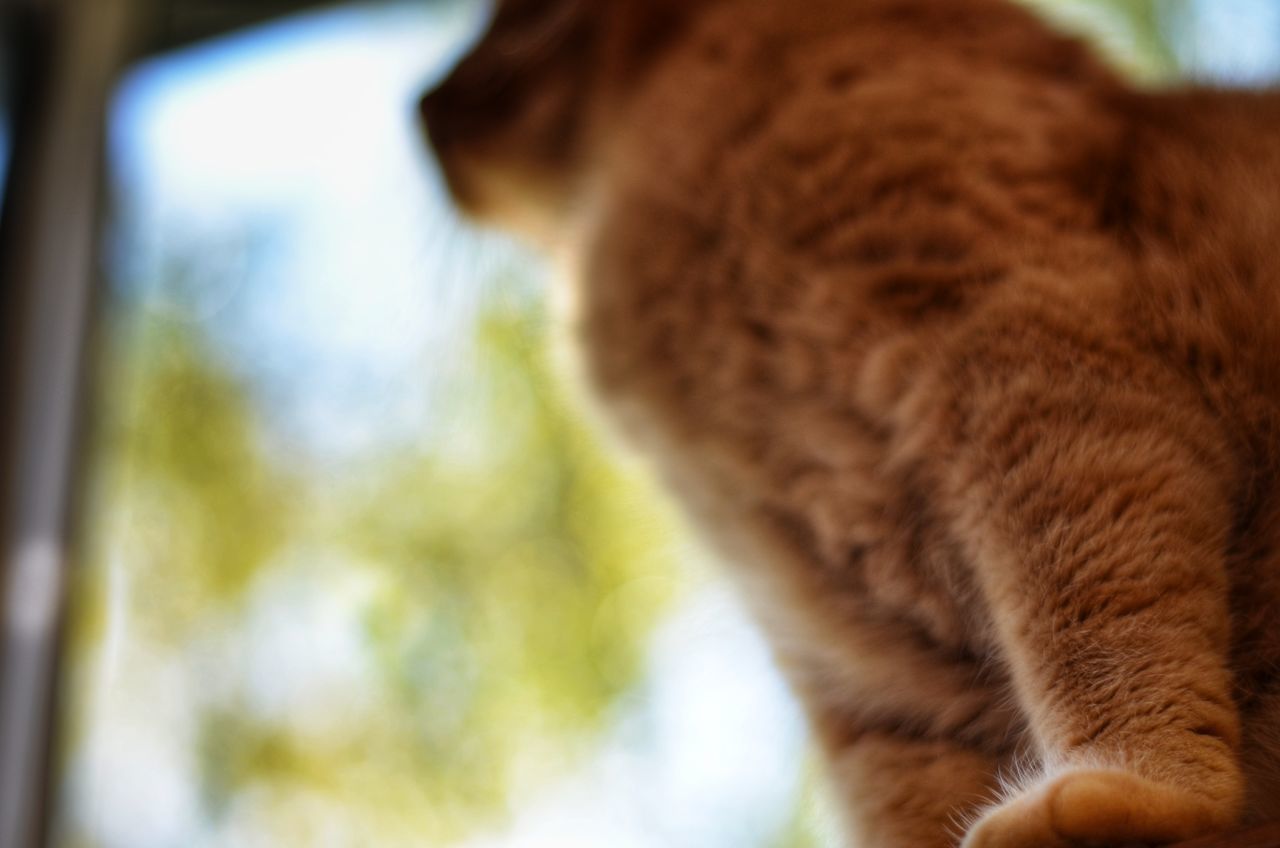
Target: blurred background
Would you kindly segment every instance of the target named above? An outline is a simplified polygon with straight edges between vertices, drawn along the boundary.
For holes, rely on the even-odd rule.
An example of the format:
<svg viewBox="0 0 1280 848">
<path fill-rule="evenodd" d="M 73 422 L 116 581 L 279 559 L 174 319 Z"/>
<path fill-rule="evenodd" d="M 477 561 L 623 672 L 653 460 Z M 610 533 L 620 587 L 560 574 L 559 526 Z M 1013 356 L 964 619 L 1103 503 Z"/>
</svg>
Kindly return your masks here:
<svg viewBox="0 0 1280 848">
<path fill-rule="evenodd" d="M 536 260 L 496 237 L 474 232 L 452 215 L 415 121 L 415 101 L 484 27 L 488 6 L 469 0 L 332 4 L 134 62 L 112 92 L 108 119 L 106 224 L 98 264 L 103 280 L 90 347 L 91 406 L 78 512 L 78 550 L 60 678 L 51 844 L 68 848 L 174 848 L 182 846 L 447 846 L 451 848 L 804 848 L 836 845 L 802 720 L 735 599 L 637 462 L 600 437 L 559 368 L 543 270 Z M 1127 74 L 1147 85 L 1191 78 L 1252 85 L 1280 79 L 1280 2 L 1260 0 L 1035 0 L 1061 26 L 1087 35 Z M 0 125 L 0 161 L 7 161 L 7 125 Z"/>
</svg>

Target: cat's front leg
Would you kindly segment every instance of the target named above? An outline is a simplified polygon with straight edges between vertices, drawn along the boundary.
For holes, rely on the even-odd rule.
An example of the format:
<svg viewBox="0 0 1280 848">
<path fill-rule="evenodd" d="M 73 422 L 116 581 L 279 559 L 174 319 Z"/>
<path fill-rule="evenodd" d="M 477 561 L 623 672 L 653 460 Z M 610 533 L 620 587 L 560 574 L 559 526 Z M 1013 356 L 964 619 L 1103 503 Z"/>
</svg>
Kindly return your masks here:
<svg viewBox="0 0 1280 848">
<path fill-rule="evenodd" d="M 1024 327 L 976 340 L 967 352 L 976 359 L 949 375 L 964 392 L 952 406 L 952 451 L 943 484 L 988 604 L 993 626 L 1045 768 L 985 815 L 964 839 L 964 848 L 1036 848 L 1170 843 L 1230 828 L 1242 809 L 1244 785 L 1239 764 L 1240 726 L 1227 659 L 1230 630 L 1225 554 L 1231 519 L 1229 484 L 1216 425 L 1180 394 L 1180 387 L 1118 354 L 1112 360 L 1101 347 L 1064 341 L 1058 329 L 1040 335 Z M 1001 348 L 1016 343 L 1017 359 Z"/>
</svg>

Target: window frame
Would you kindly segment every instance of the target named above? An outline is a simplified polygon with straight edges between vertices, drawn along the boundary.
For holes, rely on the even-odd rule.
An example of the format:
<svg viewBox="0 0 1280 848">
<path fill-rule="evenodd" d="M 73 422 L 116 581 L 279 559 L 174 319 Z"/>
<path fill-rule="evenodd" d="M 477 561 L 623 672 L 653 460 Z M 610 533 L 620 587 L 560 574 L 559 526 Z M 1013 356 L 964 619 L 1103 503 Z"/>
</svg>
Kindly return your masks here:
<svg viewBox="0 0 1280 848">
<path fill-rule="evenodd" d="M 57 746 L 60 656 L 67 616 L 69 575 L 74 567 L 83 424 L 93 405 L 91 354 L 99 276 L 107 112 L 116 80 L 132 60 L 260 23 L 278 16 L 333 5 L 335 0 L 0 0 L 0 27 L 9 75 L 11 153 L 0 216 L 0 845 L 10 848 L 36 848 L 48 842 L 55 789 L 52 784 Z"/>
</svg>

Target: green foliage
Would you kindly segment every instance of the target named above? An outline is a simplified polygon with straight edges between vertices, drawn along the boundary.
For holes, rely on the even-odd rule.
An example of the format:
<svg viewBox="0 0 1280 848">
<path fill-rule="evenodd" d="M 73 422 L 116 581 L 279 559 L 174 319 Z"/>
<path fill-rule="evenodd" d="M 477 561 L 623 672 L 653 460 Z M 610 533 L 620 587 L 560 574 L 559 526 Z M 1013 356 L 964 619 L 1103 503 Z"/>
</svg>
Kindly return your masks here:
<svg viewBox="0 0 1280 848">
<path fill-rule="evenodd" d="M 104 411 L 93 443 L 95 492 L 90 505 L 90 556 L 97 564 L 89 568 L 86 580 L 101 576 L 109 558 L 125 563 L 136 595 L 148 600 L 137 624 L 147 629 L 147 636 L 166 643 L 182 641 L 191 625 L 240 597 L 257 572 L 287 543 L 295 529 L 298 484 L 261 454 L 257 413 L 244 388 L 222 367 L 197 327 L 158 315 L 136 325 L 132 339 L 113 336 L 105 349 L 100 395 Z"/>
<path fill-rule="evenodd" d="M 610 714 L 610 705 L 640 676 L 645 637 L 672 596 L 671 520 L 643 479 L 607 455 L 567 399 L 548 359 L 540 310 L 519 302 L 487 312 L 475 332 L 467 385 L 440 395 L 435 413 L 443 425 L 420 445 L 369 458 L 337 478 L 326 466 L 281 469 L 265 438 L 269 413 L 220 360 L 197 326 L 152 313 L 125 335 L 106 379 L 109 414 L 97 438 L 98 481 L 74 666 L 86 680 L 107 619 L 106 575 L 114 564 L 128 573 L 135 599 L 128 626 L 148 641 L 193 662 L 207 637 L 242 625 L 249 597 L 264 591 L 272 574 L 300 566 L 316 582 L 333 581 L 330 559 L 371 587 L 361 604 L 363 660 L 373 672 L 357 706 L 337 704 L 320 732 L 291 716 L 261 715 L 238 687 L 198 705 L 200 790 L 210 822 L 220 821 L 251 795 L 274 797 L 263 813 L 289 844 L 312 844 L 287 811 L 302 798 L 328 798 L 360 840 L 448 843 L 500 818 L 512 792 L 545 783 L 578 763 Z"/>
<path fill-rule="evenodd" d="M 341 532 L 351 554 L 378 567 L 386 577 L 368 612 L 368 630 L 383 680 L 395 695 L 398 713 L 411 717 L 419 756 L 433 764 L 426 789 L 439 810 L 448 810 L 456 836 L 516 784 L 537 784 L 566 768 L 600 727 L 612 702 L 638 679 L 643 640 L 668 599 L 673 564 L 663 553 L 671 536 L 670 522 L 643 481 L 608 457 L 568 402 L 548 362 L 539 316 L 511 309 L 489 313 L 479 327 L 469 409 L 453 432 L 415 457 L 393 457 Z M 625 594 L 626 609 L 619 612 L 614 601 Z M 471 451 L 464 442 L 485 446 Z"/>
</svg>

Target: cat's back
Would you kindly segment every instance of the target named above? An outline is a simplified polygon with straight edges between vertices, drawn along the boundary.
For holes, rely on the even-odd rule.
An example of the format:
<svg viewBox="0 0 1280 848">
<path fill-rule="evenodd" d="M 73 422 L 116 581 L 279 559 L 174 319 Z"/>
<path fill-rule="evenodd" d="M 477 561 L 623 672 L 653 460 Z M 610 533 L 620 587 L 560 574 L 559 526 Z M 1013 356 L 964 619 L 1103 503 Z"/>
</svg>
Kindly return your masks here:
<svg viewBox="0 0 1280 848">
<path fill-rule="evenodd" d="M 1109 164 L 1101 161 L 1124 130 L 1101 103 L 1121 86 L 1078 41 L 1056 35 L 1024 10 L 1001 0 L 817 0 L 804 4 L 775 0 L 715 4 L 664 62 L 636 106 L 615 163 L 618 174 L 635 176 L 650 194 L 707 216 L 708 226 L 774 228 L 808 208 L 819 216 L 836 210 L 813 208 L 828 194 L 872 212 L 894 212 L 911 203 L 960 204 L 959 191 L 987 183 L 1019 193 L 1033 214 L 1045 211 L 1048 179 L 1074 179 L 1079 185 L 1058 186 L 1074 199 L 1094 199 Z M 756 205 L 757 218 L 747 221 L 723 216 L 733 202 Z M 886 209 L 876 207 L 883 200 L 900 200 Z M 961 182 L 949 193 L 940 183 Z"/>
<path fill-rule="evenodd" d="M 808 370 L 855 379 L 864 358 L 891 337 L 922 337 L 956 328 L 991 299 L 1007 298 L 1027 276 L 1107 267 L 1106 280 L 1078 272 L 1079 288 L 1112 286 L 1119 247 L 1102 219 L 1127 127 L 1111 103 L 1124 88 L 1080 43 L 1055 34 L 1027 12 L 999 0 L 816 0 L 810 3 L 758 0 L 715 5 L 661 64 L 631 109 L 606 171 L 607 233 L 598 255 L 627 267 L 593 269 L 593 275 L 619 281 L 589 292 L 595 355 L 606 392 L 626 383 L 628 375 L 664 375 L 672 388 L 708 396 L 708 380 L 740 390 L 744 382 L 724 371 L 755 356 L 766 372 L 788 358 L 779 347 L 802 347 L 824 362 Z M 678 358 L 668 348 L 679 335 L 686 340 Z M 798 377 L 795 392 L 816 392 Z"/>
<path fill-rule="evenodd" d="M 810 3 L 760 0 L 714 6 L 663 64 L 637 102 L 616 153 L 608 192 L 646 248 L 703 273 L 634 275 L 629 280 L 649 297 L 686 298 L 691 308 L 666 311 L 696 321 L 702 337 L 714 325 L 703 306 L 754 311 L 767 324 L 788 313 L 790 322 L 862 355 L 887 333 L 947 332 L 992 301 L 1013 300 L 1056 275 L 1055 294 L 1078 296 L 1120 323 L 1103 331 L 1135 335 L 1139 346 L 1186 346 L 1177 339 L 1195 329 L 1250 341 L 1221 364 L 1264 374 L 1280 320 L 1280 260 L 1271 249 L 1280 235 L 1280 145 L 1280 95 L 1205 91 L 1152 94 L 1130 91 L 1077 41 L 1057 35 L 1024 10 L 1001 0 L 816 0 Z M 656 240 L 649 226 L 681 230 Z M 733 303 L 717 302 L 731 288 Z M 611 348 L 623 339 L 609 331 Z"/>
</svg>

